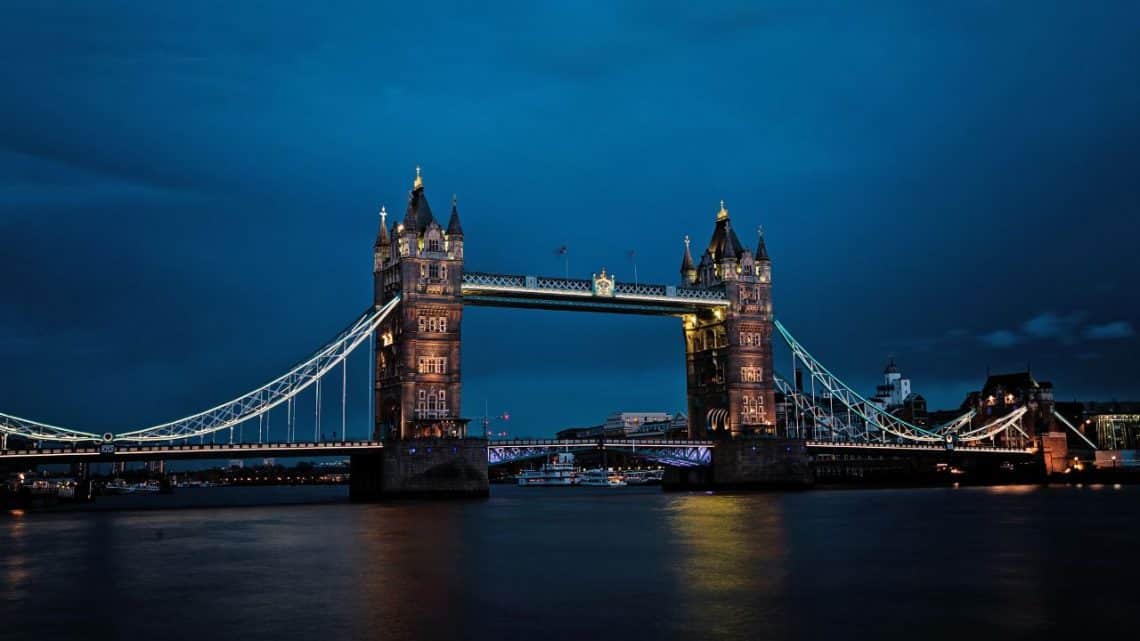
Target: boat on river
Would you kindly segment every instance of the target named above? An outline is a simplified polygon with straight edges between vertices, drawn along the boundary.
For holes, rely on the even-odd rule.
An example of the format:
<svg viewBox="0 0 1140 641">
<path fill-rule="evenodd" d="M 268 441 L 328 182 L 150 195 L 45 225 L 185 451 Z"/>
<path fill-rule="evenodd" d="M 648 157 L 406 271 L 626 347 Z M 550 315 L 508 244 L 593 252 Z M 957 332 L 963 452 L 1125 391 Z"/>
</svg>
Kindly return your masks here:
<svg viewBox="0 0 1140 641">
<path fill-rule="evenodd" d="M 519 486 L 568 486 L 577 485 L 579 481 L 579 475 L 574 460 L 574 455 L 570 453 L 555 454 L 551 460 L 541 465 L 539 469 L 524 470 L 518 474 L 516 478 Z"/>
</svg>

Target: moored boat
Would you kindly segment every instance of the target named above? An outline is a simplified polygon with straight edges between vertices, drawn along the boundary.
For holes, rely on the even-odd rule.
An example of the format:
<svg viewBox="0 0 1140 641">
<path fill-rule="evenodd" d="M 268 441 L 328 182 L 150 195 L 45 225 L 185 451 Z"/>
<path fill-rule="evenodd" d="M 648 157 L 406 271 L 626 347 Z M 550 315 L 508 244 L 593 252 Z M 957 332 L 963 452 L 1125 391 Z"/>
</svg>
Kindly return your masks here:
<svg viewBox="0 0 1140 641">
<path fill-rule="evenodd" d="M 545 463 L 536 470 L 524 470 L 516 476 L 518 486 L 569 486 L 578 484 L 578 474 L 573 454 L 567 453 L 555 454 L 553 459 Z"/>
<path fill-rule="evenodd" d="M 584 486 L 609 487 L 616 487 L 625 486 L 626 482 L 619 473 L 612 470 L 608 470 L 600 468 L 586 470 L 580 476 L 579 483 Z"/>
</svg>

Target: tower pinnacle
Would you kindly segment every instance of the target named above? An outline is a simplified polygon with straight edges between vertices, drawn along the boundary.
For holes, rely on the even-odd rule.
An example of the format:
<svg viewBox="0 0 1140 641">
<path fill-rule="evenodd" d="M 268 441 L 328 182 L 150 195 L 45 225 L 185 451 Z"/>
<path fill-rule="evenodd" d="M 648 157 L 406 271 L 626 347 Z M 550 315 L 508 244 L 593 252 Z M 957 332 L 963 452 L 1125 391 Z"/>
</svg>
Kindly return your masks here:
<svg viewBox="0 0 1140 641">
<path fill-rule="evenodd" d="M 726 209 L 724 200 L 720 200 L 720 209 L 717 214 L 717 220 L 724 220 L 728 218 L 728 210 Z"/>
<path fill-rule="evenodd" d="M 423 186 L 423 182 L 421 174 L 421 168 L 418 164 L 415 169 L 416 171 L 416 176 L 414 180 L 413 187 L 415 189 L 421 189 Z"/>
</svg>

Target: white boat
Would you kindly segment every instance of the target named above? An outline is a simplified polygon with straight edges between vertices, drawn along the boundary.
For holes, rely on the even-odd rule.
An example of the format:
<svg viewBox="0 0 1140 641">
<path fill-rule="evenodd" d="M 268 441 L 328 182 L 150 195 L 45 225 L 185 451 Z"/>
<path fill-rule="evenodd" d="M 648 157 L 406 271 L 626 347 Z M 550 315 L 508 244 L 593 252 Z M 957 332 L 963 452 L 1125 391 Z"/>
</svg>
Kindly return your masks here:
<svg viewBox="0 0 1140 641">
<path fill-rule="evenodd" d="M 585 486 L 612 487 L 626 486 L 626 482 L 619 473 L 613 471 L 600 468 L 593 469 L 584 471 L 580 476 L 579 484 Z"/>
<path fill-rule="evenodd" d="M 567 453 L 555 454 L 551 461 L 545 463 L 537 470 L 524 470 L 518 474 L 516 478 L 519 486 L 569 486 L 578 484 L 578 473 L 574 461 L 574 454 Z"/>
<path fill-rule="evenodd" d="M 623 473 L 623 480 L 629 485 L 637 485 L 660 484 L 663 480 L 664 470 L 628 470 Z"/>
</svg>

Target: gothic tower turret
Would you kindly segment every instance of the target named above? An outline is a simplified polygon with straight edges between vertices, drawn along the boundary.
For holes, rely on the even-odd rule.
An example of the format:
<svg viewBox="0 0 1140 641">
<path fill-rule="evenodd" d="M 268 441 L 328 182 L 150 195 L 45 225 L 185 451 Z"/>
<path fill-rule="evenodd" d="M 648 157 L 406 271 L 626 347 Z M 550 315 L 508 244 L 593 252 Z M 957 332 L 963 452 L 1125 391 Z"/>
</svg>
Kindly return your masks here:
<svg viewBox="0 0 1140 641">
<path fill-rule="evenodd" d="M 375 438 L 464 437 L 468 419 L 460 418 L 460 326 L 462 318 L 462 298 L 461 289 L 463 266 L 462 235 L 454 198 L 451 221 L 446 232 L 434 218 L 427 200 L 420 170 L 418 166 L 404 218 L 394 229 L 395 247 L 389 239 L 382 219 L 381 237 L 377 240 L 375 254 L 379 267 L 375 272 L 377 305 L 383 305 L 396 296 L 401 296 L 399 312 L 390 316 L 377 330 Z"/>
<path fill-rule="evenodd" d="M 696 267 L 694 265 L 690 249 L 690 239 L 687 234 L 684 238 L 684 244 L 685 246 L 682 263 L 680 269 L 681 281 L 681 285 L 687 287 L 693 285 L 697 280 L 698 276 Z"/>
<path fill-rule="evenodd" d="M 733 229 L 726 206 L 722 200 L 711 240 L 701 259 L 694 286 L 707 289 L 722 290 L 729 304 L 725 307 L 688 316 L 683 320 L 687 360 L 687 379 L 690 435 L 695 438 L 730 437 L 745 435 L 775 435 L 775 405 L 771 345 L 772 323 L 769 261 L 762 240 L 755 255 L 743 246 Z"/>
</svg>

